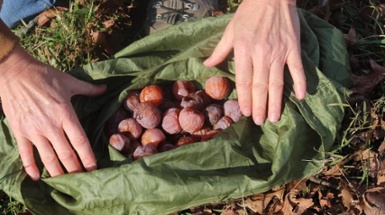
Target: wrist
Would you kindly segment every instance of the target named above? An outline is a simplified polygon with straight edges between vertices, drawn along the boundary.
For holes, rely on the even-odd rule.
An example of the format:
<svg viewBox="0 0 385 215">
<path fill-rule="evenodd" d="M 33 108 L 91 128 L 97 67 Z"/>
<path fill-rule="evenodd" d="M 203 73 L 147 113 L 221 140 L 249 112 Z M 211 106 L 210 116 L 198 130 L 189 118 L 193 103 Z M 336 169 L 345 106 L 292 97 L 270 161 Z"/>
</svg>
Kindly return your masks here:
<svg viewBox="0 0 385 215">
<path fill-rule="evenodd" d="M 6 85 L 17 76 L 24 71 L 26 71 L 29 66 L 31 63 L 33 58 L 18 44 L 17 43 L 11 52 L 0 61 L 0 85 L 4 86 Z"/>
</svg>

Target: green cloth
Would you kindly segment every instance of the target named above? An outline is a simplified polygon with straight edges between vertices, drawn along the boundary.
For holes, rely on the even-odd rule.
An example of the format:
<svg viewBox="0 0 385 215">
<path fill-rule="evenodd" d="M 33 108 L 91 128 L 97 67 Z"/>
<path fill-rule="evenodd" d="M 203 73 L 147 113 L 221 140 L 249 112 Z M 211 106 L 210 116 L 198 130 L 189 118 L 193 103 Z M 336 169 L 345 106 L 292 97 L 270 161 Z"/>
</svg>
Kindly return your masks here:
<svg viewBox="0 0 385 215">
<path fill-rule="evenodd" d="M 205 68 L 201 62 L 212 53 L 232 15 L 207 18 L 174 26 L 146 37 L 132 44 L 121 51 L 113 59 L 87 65 L 70 73 L 78 78 L 98 84 L 108 84 L 108 91 L 99 97 L 88 97 L 78 96 L 73 99 L 73 105 L 91 142 L 98 161 L 99 169 L 89 173 L 76 173 L 50 178 L 45 171 L 42 180 L 35 182 L 27 177 L 22 167 L 15 141 L 9 129 L 6 119 L 2 119 L 1 124 L 0 137 L 2 141 L 0 145 L 0 188 L 8 194 L 27 206 L 30 211 L 37 214 L 166 214 L 203 204 L 224 201 L 270 190 L 274 187 L 321 172 L 327 151 L 331 148 L 344 115 L 343 105 L 346 101 L 351 80 L 347 53 L 341 32 L 324 21 L 303 10 L 299 10 L 301 26 L 301 40 L 303 64 L 306 72 L 308 91 L 305 99 L 299 102 L 294 96 L 292 80 L 287 70 L 285 74 L 284 105 L 281 121 L 274 123 L 267 122 L 261 126 L 255 125 L 251 118 L 244 118 L 208 141 L 196 143 L 134 161 L 125 158 L 111 148 L 103 131 L 104 124 L 117 109 L 128 90 L 141 88 L 149 84 L 160 84 L 180 79 L 197 81 L 203 85 L 207 78 L 214 75 L 222 75 L 234 80 L 234 64 L 231 58 L 216 68 Z M 235 90 L 230 97 L 236 97 Z"/>
</svg>

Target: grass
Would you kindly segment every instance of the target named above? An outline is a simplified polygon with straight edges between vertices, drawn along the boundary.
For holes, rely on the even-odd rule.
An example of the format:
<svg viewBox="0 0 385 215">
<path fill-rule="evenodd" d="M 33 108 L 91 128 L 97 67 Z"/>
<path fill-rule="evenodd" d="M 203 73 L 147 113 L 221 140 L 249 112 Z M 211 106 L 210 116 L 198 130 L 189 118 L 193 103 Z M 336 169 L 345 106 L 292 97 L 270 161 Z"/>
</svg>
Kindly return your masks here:
<svg viewBox="0 0 385 215">
<path fill-rule="evenodd" d="M 140 38 L 140 34 L 142 21 L 135 10 L 129 10 L 129 16 L 127 16 L 127 9 L 106 14 L 109 8 L 95 8 L 101 5 L 102 1 L 92 0 L 87 0 L 80 4 L 77 0 L 68 5 L 68 10 L 61 12 L 45 26 L 39 26 L 32 28 L 29 32 L 22 36 L 22 45 L 36 58 L 64 72 L 85 64 L 110 58 L 113 54 L 90 36 L 92 32 L 96 32 L 111 36 L 111 31 L 127 33 L 127 38 L 121 40 L 117 47 L 123 47 Z M 366 100 L 351 104 L 346 106 L 346 116 L 333 149 L 329 153 L 330 159 L 324 162 L 328 169 L 338 166 L 343 176 L 350 182 L 368 188 L 373 184 L 374 180 L 369 171 L 370 160 L 362 156 L 366 151 L 377 148 L 379 144 L 383 141 L 383 137 L 376 139 L 375 134 L 385 129 L 385 124 L 382 120 L 385 113 L 385 84 L 381 82 L 366 96 Z M 385 66 L 385 42 L 384 27 L 385 21 L 381 12 L 383 8 L 379 1 L 346 0 L 330 1 L 329 5 L 323 5 L 324 1 L 310 0 L 298 0 L 298 6 L 312 11 L 338 28 L 344 33 L 355 37 L 356 41 L 348 47 L 351 57 L 352 72 L 358 76 L 365 75 L 370 68 L 370 59 L 374 61 L 381 66 Z M 3 193 L 0 193 L 0 208 L 3 214 L 19 214 L 27 211 L 24 207 Z M 235 0 L 227 0 L 225 12 L 234 12 L 241 1 Z M 212 211 L 219 214 L 229 203 L 222 205 L 216 205 Z M 105 26 L 104 21 L 112 19 L 116 22 L 113 26 Z M 14 31 L 21 32 L 27 28 L 27 22 L 22 26 Z M 179 214 L 194 214 L 190 210 Z M 203 211 L 207 207 L 203 206 L 199 209 Z"/>
<path fill-rule="evenodd" d="M 87 7 L 74 3 L 70 3 L 68 11 L 64 12 L 58 12 L 58 14 L 50 23 L 50 27 L 42 27 L 34 29 L 33 33 L 28 33 L 22 37 L 22 44 L 26 50 L 39 60 L 48 64 L 62 71 L 68 71 L 80 65 L 89 63 L 93 61 L 91 54 L 88 50 L 90 47 L 90 42 L 87 36 L 86 26 L 93 19 L 95 15 L 93 10 L 94 6 L 94 1 L 91 1 Z"/>
</svg>

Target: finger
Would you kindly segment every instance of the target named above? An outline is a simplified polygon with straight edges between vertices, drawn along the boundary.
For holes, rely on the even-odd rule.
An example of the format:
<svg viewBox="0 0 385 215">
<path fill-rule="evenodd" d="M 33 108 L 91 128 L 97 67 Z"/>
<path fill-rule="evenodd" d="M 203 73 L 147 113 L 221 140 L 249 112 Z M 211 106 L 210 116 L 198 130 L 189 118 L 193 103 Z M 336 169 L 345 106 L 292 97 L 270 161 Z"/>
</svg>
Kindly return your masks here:
<svg viewBox="0 0 385 215">
<path fill-rule="evenodd" d="M 204 61 L 204 65 L 208 67 L 212 67 L 215 66 L 225 60 L 226 58 L 231 52 L 233 48 L 234 35 L 233 30 L 233 22 L 230 22 L 226 28 L 224 34 L 214 50 L 212 54 L 209 58 Z"/>
<path fill-rule="evenodd" d="M 284 82 L 284 60 L 282 59 L 276 58 L 272 64 L 270 68 L 269 82 L 268 97 L 268 117 L 269 121 L 273 122 L 277 122 L 279 119 L 281 114 L 283 90 Z"/>
<path fill-rule="evenodd" d="M 61 130 L 57 129 L 56 131 L 50 132 L 50 136 L 47 136 L 49 140 L 50 140 L 58 158 L 67 171 L 69 173 L 80 172 L 84 171 L 83 170 L 82 166 L 81 166 L 76 154 L 65 136 L 64 132 Z"/>
<path fill-rule="evenodd" d="M 266 118 L 267 101 L 268 95 L 269 69 L 270 70 L 267 60 L 266 56 L 260 50 L 255 56 L 253 60 L 254 62 L 253 74 L 252 95 L 252 113 L 254 122 L 258 125 L 263 124 Z"/>
<path fill-rule="evenodd" d="M 16 137 L 17 143 L 21 159 L 25 170 L 28 175 L 35 181 L 39 179 L 40 177 L 39 169 L 37 168 L 34 157 L 33 150 L 33 146 L 31 142 L 27 139 L 23 137 L 14 136 Z"/>
<path fill-rule="evenodd" d="M 88 139 L 78 119 L 77 118 L 75 113 L 73 112 L 63 123 L 63 128 L 67 136 L 73 147 L 76 151 L 84 167 L 88 172 L 96 169 L 97 167 L 96 160 L 90 144 Z"/>
<path fill-rule="evenodd" d="M 73 91 L 71 95 L 78 95 L 95 96 L 99 95 L 105 92 L 107 88 L 107 86 L 105 85 L 97 85 L 83 81 L 76 79 L 75 82 L 72 87 L 73 87 Z"/>
<path fill-rule="evenodd" d="M 236 73 L 235 77 L 238 100 L 241 112 L 246 116 L 250 116 L 252 113 L 252 83 L 253 72 L 252 61 L 250 55 L 250 51 L 246 47 L 241 45 L 237 45 L 234 49 L 235 67 Z"/>
<path fill-rule="evenodd" d="M 289 54 L 287 59 L 287 63 L 289 70 L 294 82 L 294 87 L 296 98 L 300 100 L 305 98 L 306 94 L 306 78 L 301 58 L 301 55 L 299 50 L 294 50 L 296 51 L 293 51 Z"/>
<path fill-rule="evenodd" d="M 33 140 L 34 144 L 36 147 L 39 153 L 42 162 L 49 173 L 51 177 L 53 177 L 64 174 L 64 172 L 62 168 L 54 150 L 53 149 L 51 144 L 46 138 L 42 137 L 37 137 L 37 138 Z"/>
</svg>

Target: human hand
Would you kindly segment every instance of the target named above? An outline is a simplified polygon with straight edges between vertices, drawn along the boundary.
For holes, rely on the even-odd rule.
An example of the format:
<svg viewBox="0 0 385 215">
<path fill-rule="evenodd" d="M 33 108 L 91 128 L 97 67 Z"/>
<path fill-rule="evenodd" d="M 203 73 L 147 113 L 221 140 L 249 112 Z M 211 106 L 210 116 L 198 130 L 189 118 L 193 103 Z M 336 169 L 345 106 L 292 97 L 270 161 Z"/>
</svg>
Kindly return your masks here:
<svg viewBox="0 0 385 215">
<path fill-rule="evenodd" d="M 18 147 L 21 159 L 26 172 L 33 180 L 37 180 L 41 177 L 35 162 L 33 152 L 33 144 L 36 147 L 42 161 L 47 170 L 52 177 L 60 175 L 65 172 L 61 166 L 61 163 L 68 173 L 79 172 L 83 171 L 83 166 L 87 172 L 96 169 L 96 160 L 86 135 L 70 102 L 71 97 L 75 95 L 87 95 L 89 96 L 98 95 L 104 92 L 106 88 L 105 86 L 96 86 L 79 80 L 38 61 L 26 52 L 19 44 L 11 53 L 10 55 L 0 62 L 0 95 L 4 112 L 17 142 Z"/>
<path fill-rule="evenodd" d="M 236 74 L 235 78 L 238 97 L 241 111 L 246 116 L 252 115 L 253 119 L 256 124 L 263 124 L 266 118 L 266 114 L 268 111 L 268 118 L 271 122 L 275 122 L 279 120 L 281 113 L 284 79 L 284 66 L 287 64 L 294 82 L 294 87 L 296 98 L 302 100 L 306 94 L 306 79 L 302 65 L 300 43 L 300 25 L 295 0 L 244 0 L 240 5 L 226 28 L 222 38 L 216 47 L 213 53 L 204 63 L 205 66 L 211 67 L 216 65 L 223 61 L 234 48 L 234 55 Z"/>
</svg>

